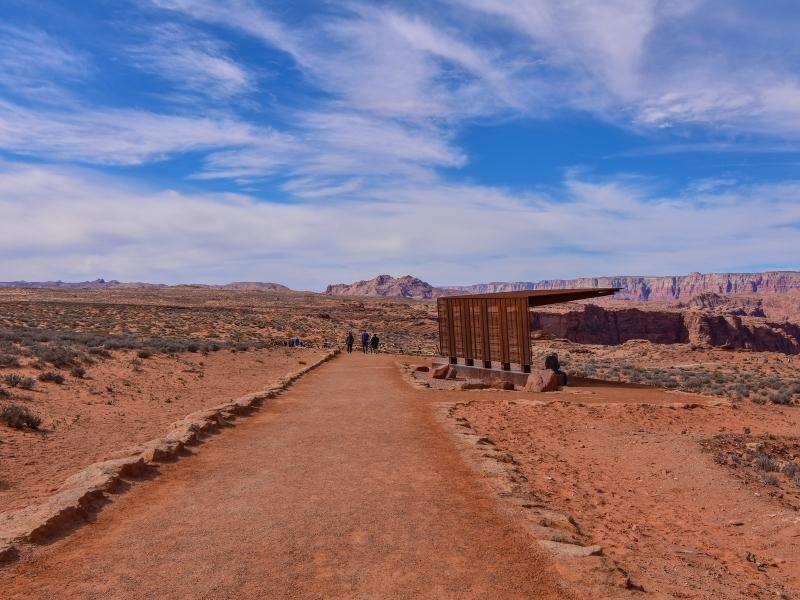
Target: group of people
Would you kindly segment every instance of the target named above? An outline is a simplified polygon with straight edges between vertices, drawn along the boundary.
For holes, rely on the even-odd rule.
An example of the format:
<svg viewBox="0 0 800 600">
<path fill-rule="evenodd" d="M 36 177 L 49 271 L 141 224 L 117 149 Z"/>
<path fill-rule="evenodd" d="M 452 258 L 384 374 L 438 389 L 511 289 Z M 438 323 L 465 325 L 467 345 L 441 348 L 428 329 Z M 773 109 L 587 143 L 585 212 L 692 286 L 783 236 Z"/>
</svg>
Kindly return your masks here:
<svg viewBox="0 0 800 600">
<path fill-rule="evenodd" d="M 380 340 L 377 334 L 370 335 L 366 330 L 360 334 L 362 349 L 362 353 L 372 352 L 377 353 L 379 348 Z M 348 353 L 352 353 L 355 340 L 355 336 L 351 330 L 346 337 L 346 347 Z"/>
</svg>

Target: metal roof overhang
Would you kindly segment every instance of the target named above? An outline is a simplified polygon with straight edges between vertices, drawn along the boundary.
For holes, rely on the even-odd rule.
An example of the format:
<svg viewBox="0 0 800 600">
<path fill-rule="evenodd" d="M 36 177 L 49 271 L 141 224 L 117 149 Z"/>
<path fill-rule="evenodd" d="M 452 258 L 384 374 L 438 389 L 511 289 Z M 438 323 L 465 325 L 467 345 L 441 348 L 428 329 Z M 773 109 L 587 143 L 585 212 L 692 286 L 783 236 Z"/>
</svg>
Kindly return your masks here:
<svg viewBox="0 0 800 600">
<path fill-rule="evenodd" d="M 513 298 L 527 298 L 529 307 L 540 306 L 572 301 L 588 299 L 612 295 L 623 288 L 611 287 L 609 288 L 581 288 L 565 289 L 531 290 L 482 294 L 469 294 L 453 296 L 443 296 L 444 299 L 490 299 Z"/>
</svg>

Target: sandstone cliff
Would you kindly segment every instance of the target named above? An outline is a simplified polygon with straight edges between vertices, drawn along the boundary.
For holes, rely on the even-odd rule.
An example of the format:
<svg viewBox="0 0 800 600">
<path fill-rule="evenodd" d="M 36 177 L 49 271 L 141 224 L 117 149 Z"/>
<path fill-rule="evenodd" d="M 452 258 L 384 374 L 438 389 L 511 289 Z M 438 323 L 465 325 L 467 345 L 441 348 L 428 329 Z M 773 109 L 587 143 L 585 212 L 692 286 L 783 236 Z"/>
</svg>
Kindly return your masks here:
<svg viewBox="0 0 800 600">
<path fill-rule="evenodd" d="M 492 283 L 467 286 L 458 286 L 454 288 L 464 293 L 486 293 L 523 290 L 578 288 L 585 287 L 620 287 L 624 289 L 615 297 L 629 300 L 644 301 L 660 301 L 665 302 L 688 299 L 694 296 L 705 293 L 724 294 L 759 294 L 763 295 L 782 294 L 792 290 L 800 290 L 800 271 L 774 271 L 759 273 L 713 273 L 709 274 L 693 273 L 681 276 L 650 277 L 642 276 L 622 276 L 587 278 L 546 280 L 535 282 Z"/>
<path fill-rule="evenodd" d="M 350 284 L 337 284 L 328 286 L 324 294 L 331 295 L 368 296 L 387 296 L 425 299 L 429 299 L 441 295 L 440 290 L 421 280 L 409 275 L 396 278 L 389 275 L 379 275 L 373 279 L 360 281 Z"/>
<path fill-rule="evenodd" d="M 546 333 L 550 336 L 588 344 L 620 344 L 633 339 L 643 339 L 656 343 L 690 343 L 702 346 L 750 349 L 756 351 L 773 351 L 791 354 L 800 354 L 800 325 L 786 322 L 774 323 L 762 318 L 710 313 L 694 310 L 645 310 L 637 308 L 607 308 L 586 303 L 567 310 L 536 310 L 531 315 L 531 329 Z"/>
</svg>

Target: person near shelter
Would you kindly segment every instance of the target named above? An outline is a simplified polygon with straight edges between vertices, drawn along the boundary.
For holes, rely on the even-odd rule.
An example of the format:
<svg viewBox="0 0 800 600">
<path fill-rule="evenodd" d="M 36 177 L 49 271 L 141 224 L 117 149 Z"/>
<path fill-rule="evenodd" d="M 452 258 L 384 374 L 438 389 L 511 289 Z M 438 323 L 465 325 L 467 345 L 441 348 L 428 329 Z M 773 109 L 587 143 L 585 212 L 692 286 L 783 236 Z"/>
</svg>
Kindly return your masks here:
<svg viewBox="0 0 800 600">
<path fill-rule="evenodd" d="M 362 351 L 363 353 L 367 353 L 369 345 L 370 338 L 370 334 L 366 331 L 364 331 L 361 335 Z"/>
<path fill-rule="evenodd" d="M 567 386 L 567 374 L 561 369 L 557 354 L 554 353 L 549 355 L 545 358 L 545 368 L 554 371 L 558 375 L 561 385 Z"/>
</svg>

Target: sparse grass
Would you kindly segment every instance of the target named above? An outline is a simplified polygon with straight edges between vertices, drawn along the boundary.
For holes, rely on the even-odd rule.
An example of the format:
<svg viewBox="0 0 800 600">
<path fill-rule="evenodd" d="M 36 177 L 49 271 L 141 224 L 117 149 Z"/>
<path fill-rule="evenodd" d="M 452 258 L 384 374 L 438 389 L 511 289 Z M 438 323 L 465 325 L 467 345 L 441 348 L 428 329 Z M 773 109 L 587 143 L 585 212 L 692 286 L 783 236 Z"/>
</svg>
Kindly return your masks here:
<svg viewBox="0 0 800 600">
<path fill-rule="evenodd" d="M 767 485 L 779 486 L 780 482 L 778 478 L 772 475 L 762 474 L 759 478 L 761 482 Z"/>
<path fill-rule="evenodd" d="M 0 354 L 0 368 L 8 368 L 19 367 L 20 365 L 18 357 L 11 354 Z"/>
<path fill-rule="evenodd" d="M 38 429 L 41 423 L 41 418 L 35 415 L 26 407 L 14 404 L 4 405 L 0 411 L 0 420 L 9 426 L 20 429 L 25 428 Z"/>
<path fill-rule="evenodd" d="M 65 379 L 63 375 L 57 372 L 49 371 L 41 373 L 38 377 L 39 381 L 44 382 L 50 382 L 55 383 L 60 385 L 64 383 Z"/>
<path fill-rule="evenodd" d="M 751 399 L 754 403 L 763 404 L 770 402 L 781 405 L 790 405 L 800 402 L 800 380 L 776 375 L 765 376 L 761 372 L 745 371 L 734 369 L 727 373 L 719 370 L 710 370 L 700 367 L 689 369 L 683 368 L 645 367 L 624 363 L 604 364 L 593 359 L 586 359 L 577 354 L 572 354 L 561 361 L 565 368 L 576 376 L 591 377 L 628 383 L 643 384 L 666 389 L 672 389 L 730 398 L 736 400 Z"/>
<path fill-rule="evenodd" d="M 790 478 L 794 478 L 800 475 L 800 464 L 791 462 L 785 464 L 781 471 L 785 475 Z"/>
<path fill-rule="evenodd" d="M 776 472 L 780 471 L 779 463 L 766 454 L 760 453 L 756 458 L 756 466 L 761 470 L 767 472 Z"/>
<path fill-rule="evenodd" d="M 70 369 L 70 373 L 72 377 L 80 379 L 84 378 L 86 374 L 86 371 L 84 367 L 76 365 Z"/>
<path fill-rule="evenodd" d="M 3 380 L 9 387 L 29 390 L 33 388 L 35 384 L 34 379 L 15 373 L 4 376 Z"/>
</svg>

